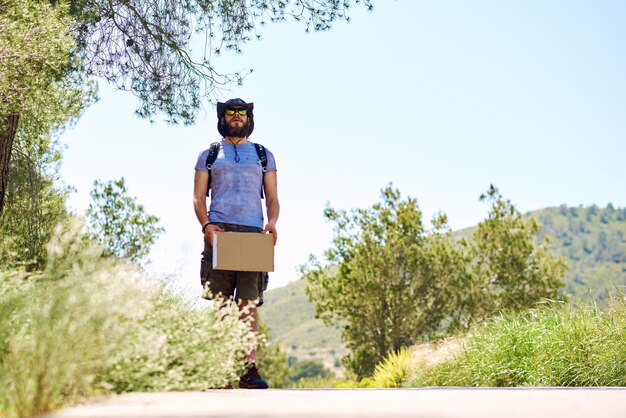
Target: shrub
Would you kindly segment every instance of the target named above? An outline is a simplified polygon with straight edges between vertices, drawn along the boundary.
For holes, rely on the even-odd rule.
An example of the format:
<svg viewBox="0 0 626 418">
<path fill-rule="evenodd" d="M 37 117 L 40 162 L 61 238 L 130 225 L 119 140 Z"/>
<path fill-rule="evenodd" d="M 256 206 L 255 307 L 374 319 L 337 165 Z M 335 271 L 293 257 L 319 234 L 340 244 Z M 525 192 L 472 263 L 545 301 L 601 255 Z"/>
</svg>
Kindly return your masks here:
<svg viewBox="0 0 626 418">
<path fill-rule="evenodd" d="M 376 366 L 374 373 L 369 383 L 369 387 L 384 388 L 395 388 L 404 386 L 413 372 L 412 357 L 411 349 L 406 348 L 402 348 L 395 352 L 391 352 L 383 361 Z"/>
<path fill-rule="evenodd" d="M 254 342 L 247 326 L 238 320 L 239 314 L 235 307 L 220 309 L 213 307 L 202 309 L 191 308 L 172 295 L 143 279 L 136 267 L 112 258 L 102 258 L 102 248 L 83 238 L 81 225 L 73 223 L 56 234 L 49 245 L 46 271 L 29 274 L 12 271 L 0 272 L 0 415 L 8 417 L 32 416 L 98 392 L 132 390 L 141 390 L 215 386 L 237 375 L 238 361 Z"/>
<path fill-rule="evenodd" d="M 105 366 L 106 360 L 126 334 L 132 323 L 141 317 L 147 310 L 146 298 L 139 284 L 140 278 L 136 270 L 127 265 L 99 257 L 98 249 L 80 238 L 79 227 L 73 226 L 59 234 L 49 245 L 48 266 L 45 271 L 31 274 L 8 272 L 0 273 L 1 298 L 0 306 L 0 398 L 8 416 L 22 416 L 40 413 L 89 392 L 97 375 Z"/>
<path fill-rule="evenodd" d="M 314 378 L 327 379 L 332 377 L 332 373 L 319 361 L 315 360 L 298 360 L 291 365 L 289 370 L 288 379 L 291 383 L 295 383 L 303 379 L 310 379 Z"/>
<path fill-rule="evenodd" d="M 626 302 L 623 295 L 614 295 L 602 311 L 594 305 L 580 305 L 574 308 L 564 305 L 552 305 L 518 314 L 504 314 L 480 326 L 474 327 L 462 354 L 452 360 L 423 371 L 419 383 L 433 385 L 480 386 L 626 386 Z"/>
<path fill-rule="evenodd" d="M 242 369 L 244 355 L 256 342 L 250 331 L 249 325 L 239 320 L 239 311 L 236 305 L 218 308 L 215 304 L 200 308 L 191 306 L 175 295 L 163 291 L 154 301 L 152 309 L 138 324 L 122 346 L 113 355 L 111 364 L 99 378 L 99 386 L 117 393 L 136 391 L 202 390 L 209 388 L 221 388 L 231 381 L 237 379 Z"/>
<path fill-rule="evenodd" d="M 281 388 L 285 386 L 288 374 L 288 360 L 287 356 L 281 349 L 278 343 L 269 343 L 270 335 L 266 325 L 261 321 L 259 325 L 257 347 L 257 364 L 262 375 L 267 381 L 270 388 Z"/>
</svg>

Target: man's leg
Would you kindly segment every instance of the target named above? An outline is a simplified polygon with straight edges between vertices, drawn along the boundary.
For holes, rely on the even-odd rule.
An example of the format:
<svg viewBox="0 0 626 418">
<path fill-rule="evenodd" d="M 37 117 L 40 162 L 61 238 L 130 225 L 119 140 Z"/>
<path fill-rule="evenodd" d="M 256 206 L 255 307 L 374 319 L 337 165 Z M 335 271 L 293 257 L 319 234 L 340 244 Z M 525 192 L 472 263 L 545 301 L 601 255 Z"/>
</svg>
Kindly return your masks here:
<svg viewBox="0 0 626 418">
<path fill-rule="evenodd" d="M 256 305 L 253 301 L 240 299 L 238 302 L 239 309 L 241 310 L 240 320 L 250 320 L 250 326 L 252 331 L 257 335 L 258 331 L 258 311 Z M 256 363 L 256 346 L 246 355 L 245 359 L 247 364 L 251 364 Z"/>
<path fill-rule="evenodd" d="M 244 375 L 240 377 L 239 388 L 250 389 L 268 389 L 268 384 L 259 374 L 256 365 L 256 346 L 245 357 L 247 370 Z M 242 309 L 241 318 L 243 320 L 248 320 L 252 331 L 256 334 L 258 334 L 258 313 L 255 301 L 244 299 L 240 299 L 238 303 L 239 308 Z"/>
<path fill-rule="evenodd" d="M 205 238 L 205 246 L 202 255 L 200 273 L 201 284 L 203 289 L 202 294 L 202 298 L 214 301 L 220 308 L 228 305 L 232 303 L 234 298 L 236 279 L 236 273 L 231 271 L 215 270 L 212 269 L 212 248 Z M 232 385 L 228 383 L 222 388 L 227 389 L 233 389 Z"/>
</svg>

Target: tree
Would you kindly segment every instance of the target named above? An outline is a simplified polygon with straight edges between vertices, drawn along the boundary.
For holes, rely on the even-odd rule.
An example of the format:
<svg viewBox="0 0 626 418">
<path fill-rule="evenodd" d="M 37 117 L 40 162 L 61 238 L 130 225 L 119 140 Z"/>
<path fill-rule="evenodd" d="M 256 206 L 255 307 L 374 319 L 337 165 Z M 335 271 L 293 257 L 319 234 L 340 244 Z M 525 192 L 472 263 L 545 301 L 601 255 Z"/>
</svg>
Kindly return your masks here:
<svg viewBox="0 0 626 418">
<path fill-rule="evenodd" d="M 503 199 L 498 190 L 492 184 L 486 194 L 481 195 L 480 199 L 489 203 L 491 207 L 487 218 L 477 226 L 472 238 L 474 250 L 474 259 L 472 269 L 474 276 L 473 287 L 467 292 L 461 294 L 466 301 L 469 318 L 481 319 L 503 310 L 521 310 L 532 307 L 540 300 L 558 298 L 557 292 L 563 285 L 562 279 L 567 271 L 567 265 L 563 258 L 556 258 L 549 250 L 549 236 L 537 245 L 536 238 L 540 226 L 534 218 L 524 218 L 510 201 Z"/>
<path fill-rule="evenodd" d="M 107 248 L 109 254 L 135 262 L 139 261 L 148 254 L 152 245 L 164 229 L 158 225 L 159 219 L 146 213 L 143 206 L 136 203 L 136 199 L 126 195 L 127 191 L 124 179 L 105 182 L 95 180 L 94 188 L 90 194 L 93 200 L 87 211 L 89 233 Z"/>
<path fill-rule="evenodd" d="M 563 259 L 557 259 L 548 251 L 548 242 L 535 243 L 539 226 L 535 218 L 523 219 L 510 201 L 504 200 L 493 185 L 481 198 L 492 205 L 487 219 L 478 225 L 471 240 L 454 238 L 443 214 L 436 215 L 432 222 L 433 228 L 426 231 L 416 200 L 410 198 L 402 200 L 399 192 L 390 186 L 382 190 L 382 201 L 367 209 L 355 209 L 350 214 L 327 207 L 324 216 L 335 224 L 332 246 L 325 254 L 329 264 L 323 265 L 314 258 L 302 270 L 308 282 L 307 293 L 316 306 L 316 315 L 329 324 L 340 324 L 343 329 L 342 336 L 351 352 L 345 365 L 360 377 L 371 375 L 376 365 L 390 352 L 433 336 L 469 326 L 471 322 L 484 319 L 503 310 L 520 310 L 534 306 L 540 299 L 555 299 L 567 267 Z"/>
<path fill-rule="evenodd" d="M 69 0 L 72 14 L 76 22 L 74 33 L 88 74 L 100 76 L 122 89 L 131 91 L 142 101 L 137 113 L 144 117 L 151 117 L 161 110 L 171 122 L 192 123 L 204 97 L 213 98 L 219 89 L 228 84 L 240 84 L 250 69 L 231 74 L 221 74 L 212 63 L 213 56 L 225 51 L 242 52 L 243 45 L 253 39 L 260 39 L 259 27 L 269 22 L 283 22 L 289 17 L 305 24 L 307 30 L 325 31 L 331 28 L 333 22 L 340 19 L 349 20 L 348 12 L 353 2 L 349 0 L 280 0 L 226 1 L 192 0 L 177 2 L 147 0 Z M 203 36 L 205 49 L 194 56 L 190 46 L 194 34 Z M 371 10 L 371 0 L 355 0 L 356 5 L 361 3 Z"/>
<path fill-rule="evenodd" d="M 29 270 L 42 268 L 46 259 L 46 245 L 54 227 L 66 217 L 65 203 L 67 188 L 55 184 L 58 180 L 58 165 L 62 156 L 55 137 L 63 128 L 77 119 L 85 106 L 95 100 L 95 89 L 93 85 L 85 84 L 79 74 L 73 71 L 75 65 L 69 54 L 74 43 L 67 28 L 70 23 L 65 8 L 52 8 L 49 4 L 30 0 L 0 0 L 0 234 L 2 241 L 1 261 L 3 266 L 20 265 Z"/>
<path fill-rule="evenodd" d="M 65 205 L 68 188 L 54 184 L 58 177 L 58 164 L 61 158 L 58 145 L 49 137 L 33 129 L 20 129 L 16 138 L 15 152 L 11 162 L 11 173 L 7 186 L 5 214 L 0 218 L 0 237 L 1 242 L 0 257 L 0 266 L 21 266 L 29 271 L 43 269 L 47 258 L 46 245 L 51 237 L 56 226 L 67 219 L 68 214 Z M 37 124 L 24 125 L 35 129 Z"/>
<path fill-rule="evenodd" d="M 241 52 L 242 45 L 254 38 L 259 38 L 258 27 L 266 23 L 283 21 L 290 17 L 305 24 L 307 30 L 328 30 L 337 19 L 349 19 L 350 0 L 289 1 L 279 0 L 229 1 L 191 0 L 180 2 L 148 0 L 48 0 L 1 0 L 0 6 L 0 102 L 6 105 L 0 108 L 0 215 L 2 211 L 14 135 L 26 103 L 40 103 L 29 98 L 45 97 L 49 107 L 56 104 L 46 94 L 49 86 L 68 85 L 75 89 L 74 99 L 84 99 L 86 77 L 101 76 L 121 89 L 133 92 L 142 102 L 136 113 L 149 119 L 161 111 L 169 122 L 191 124 L 205 97 L 211 100 L 222 86 L 241 83 L 247 71 L 222 75 L 212 64 L 212 56 L 227 50 Z M 195 56 L 190 47 L 194 33 L 205 36 L 205 49 Z M 371 10 L 371 0 L 354 0 L 355 5 L 361 3 Z"/>
<path fill-rule="evenodd" d="M 439 329 L 442 320 L 453 312 L 450 283 L 459 281 L 463 273 L 462 254 L 458 247 L 453 246 L 449 231 L 445 232 L 445 215 L 436 218 L 434 231 L 427 231 L 424 227 L 421 213 L 414 198 L 402 200 L 399 191 L 389 186 L 381 191 L 382 201 L 367 209 L 355 209 L 350 214 L 327 207 L 325 217 L 335 223 L 333 245 L 325 254 L 330 264 L 325 267 L 313 258 L 302 270 L 308 280 L 307 293 L 316 306 L 316 315 L 329 324 L 342 323 L 342 335 L 352 353 L 346 360 L 346 365 L 360 377 L 372 374 L 376 364 L 390 352 L 411 344 L 418 338 L 424 338 Z"/>
<path fill-rule="evenodd" d="M 3 212 L 9 176 L 9 170 L 15 138 L 21 128 L 36 132 L 40 135 L 46 135 L 57 131 L 66 124 L 76 120 L 85 106 L 95 99 L 95 86 L 87 82 L 79 61 L 70 54 L 76 44 L 74 38 L 70 33 L 72 21 L 68 14 L 69 8 L 63 3 L 53 7 L 50 3 L 33 0 L 1 0 L 0 5 L 0 217 Z"/>
</svg>

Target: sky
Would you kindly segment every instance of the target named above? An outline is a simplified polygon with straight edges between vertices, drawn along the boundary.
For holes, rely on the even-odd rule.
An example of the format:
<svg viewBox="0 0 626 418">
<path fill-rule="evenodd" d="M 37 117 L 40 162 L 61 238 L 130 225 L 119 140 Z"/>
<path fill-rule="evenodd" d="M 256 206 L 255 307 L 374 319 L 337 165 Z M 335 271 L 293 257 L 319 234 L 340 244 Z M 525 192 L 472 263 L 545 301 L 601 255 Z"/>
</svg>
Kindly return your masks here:
<svg viewBox="0 0 626 418">
<path fill-rule="evenodd" d="M 343 209 L 368 207 L 380 199 L 380 189 L 391 183 L 406 197 L 415 197 L 427 221 L 438 211 L 447 214 L 452 230 L 474 225 L 484 219 L 489 209 L 478 197 L 493 184 L 523 212 L 564 204 L 626 207 L 626 48 L 626 2 L 619 0 L 575 1 L 459 1 L 375 0 L 373 13 L 355 5 L 349 23 L 338 21 L 330 32 L 306 34 L 303 25 L 290 22 L 261 27 L 262 40 L 245 44 L 242 54 L 222 54 L 212 64 L 224 73 L 249 68 L 255 69 L 242 84 L 221 92 L 217 100 L 239 97 L 255 103 L 255 130 L 250 140 L 263 144 L 276 155 L 281 209 L 275 253 L 276 271 L 270 275 L 270 290 L 299 279 L 298 267 L 308 261 L 310 253 L 320 257 L 331 244 L 333 225 L 323 219 L 325 205 Z M 60 139 L 65 147 L 61 179 L 75 188 L 68 204 L 80 214 L 88 207 L 93 181 L 125 178 L 129 191 L 166 229 L 150 253 L 150 269 L 191 295 L 200 295 L 199 269 L 202 235 L 192 205 L 194 167 L 199 153 L 217 139 L 215 107 L 207 102 L 193 126 L 171 126 L 159 121 L 152 124 L 133 115 L 138 103 L 132 94 L 118 91 L 101 81 L 99 102 L 88 108 L 75 127 L 63 133 Z"/>
</svg>

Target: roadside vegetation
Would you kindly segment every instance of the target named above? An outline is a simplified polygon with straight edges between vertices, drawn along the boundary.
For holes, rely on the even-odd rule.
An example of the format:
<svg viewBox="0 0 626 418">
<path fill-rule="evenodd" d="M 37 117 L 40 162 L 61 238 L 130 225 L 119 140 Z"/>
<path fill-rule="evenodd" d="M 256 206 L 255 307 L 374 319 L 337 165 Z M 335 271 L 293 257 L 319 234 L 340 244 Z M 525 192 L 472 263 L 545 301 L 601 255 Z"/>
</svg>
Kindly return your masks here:
<svg viewBox="0 0 626 418">
<path fill-rule="evenodd" d="M 372 376 L 359 380 L 355 379 L 317 378 L 299 381 L 297 387 L 381 388 L 437 386 L 502 387 L 546 386 L 591 387 L 605 386 L 622 387 L 626 385 L 626 294 L 615 292 L 606 301 L 602 308 L 592 303 L 588 303 L 572 306 L 562 303 L 548 302 L 537 307 L 523 312 L 504 313 L 471 327 L 466 336 L 432 343 L 434 362 L 427 356 L 417 356 L 413 348 L 405 348 L 389 354 L 376 368 Z M 451 347 L 442 357 L 437 351 Z"/>
<path fill-rule="evenodd" d="M 555 257 L 549 248 L 551 236 L 538 234 L 540 226 L 536 218 L 524 216 L 492 186 L 480 198 L 491 206 L 487 217 L 467 236 L 453 236 L 442 213 L 434 217 L 430 230 L 425 226 L 416 199 L 402 199 L 398 191 L 389 186 L 381 190 L 381 201 L 366 209 L 340 210 L 327 207 L 325 217 L 335 224 L 332 246 L 325 252 L 326 264 L 314 258 L 302 268 L 307 284 L 306 292 L 315 306 L 317 316 L 327 324 L 342 327 L 342 338 L 351 352 L 344 360 L 346 378 L 342 380 L 319 377 L 299 382 L 299 386 L 364 387 L 440 386 L 626 386 L 626 305 L 622 292 L 603 299 L 599 305 L 584 299 L 567 304 L 568 294 L 562 291 L 568 267 L 563 257 Z M 438 362 L 416 360 L 409 350 L 412 346 L 450 339 L 463 340 L 462 349 Z M 620 262 L 621 253 L 616 252 L 612 262 Z"/>
<path fill-rule="evenodd" d="M 603 308 L 611 290 L 626 288 L 626 241 L 622 239 L 626 234 L 626 208 L 615 207 L 610 204 L 603 208 L 593 205 L 586 207 L 553 207 L 525 213 L 524 218 L 536 218 L 541 225 L 537 235 L 538 242 L 549 235 L 552 239 L 548 247 L 553 254 L 563 256 L 570 267 L 563 278 L 564 286 L 559 289 L 558 294 L 567 295 L 570 304 L 592 302 Z M 263 317 L 272 333 L 272 342 L 279 343 L 289 357 L 320 360 L 337 375 L 343 375 L 341 360 L 346 354 L 345 342 L 341 338 L 341 331 L 338 325 L 328 326 L 315 316 L 315 306 L 306 296 L 307 279 L 302 279 L 269 292 L 266 296 L 267 305 L 263 310 Z M 452 232 L 455 238 L 470 240 L 477 227 L 472 227 Z M 427 351 L 440 345 L 416 341 L 418 351 Z M 435 360 L 440 353 L 439 349 L 428 358 Z M 448 341 L 444 340 L 436 337 L 435 341 Z"/>
<path fill-rule="evenodd" d="M 197 65 L 188 60 L 189 19 L 194 19 L 207 34 L 219 33 L 215 44 L 238 52 L 263 17 L 279 22 L 289 14 L 288 1 L 269 11 L 256 4 L 241 13 L 235 1 L 209 10 L 190 1 L 173 6 L 164 1 L 159 13 L 127 13 L 80 0 L 49 2 L 10 0 L 0 6 L 0 57 L 0 98 L 0 418 L 34 416 L 91 395 L 135 391 L 194 390 L 222 387 L 240 375 L 243 356 L 257 342 L 235 307 L 198 306 L 167 290 L 163 284 L 145 279 L 140 265 L 163 228 L 128 194 L 123 180 L 95 180 L 85 227 L 65 207 L 71 187 L 58 183 L 62 147 L 55 138 L 97 99 L 97 87 L 89 78 L 98 75 L 140 97 L 139 117 L 164 116 L 171 122 L 192 123 L 204 99 L 212 97 L 218 86 L 241 82 L 246 72 L 220 76 L 207 62 Z M 456 239 L 441 213 L 427 227 L 415 198 L 402 199 L 398 190 L 384 187 L 379 204 L 349 212 L 328 207 L 324 216 L 336 225 L 333 246 L 326 252 L 327 264 L 314 259 L 302 269 L 319 318 L 340 329 L 350 354 L 344 359 L 348 377 L 337 378 L 317 361 L 290 359 L 275 345 L 260 345 L 258 366 L 267 371 L 271 387 L 395 387 L 433 385 L 490 386 L 622 386 L 626 385 L 626 304 L 621 293 L 599 307 L 592 305 L 567 306 L 554 300 L 565 299 L 562 289 L 566 263 L 548 250 L 549 238 L 537 240 L 538 222 L 523 217 L 493 186 L 480 198 L 490 205 L 489 216 L 466 238 Z M 625 210 L 561 210 L 568 224 L 553 223 L 552 230 L 566 238 L 563 255 L 577 261 L 581 253 L 592 254 L 617 274 L 623 274 L 623 228 L 613 234 L 591 234 L 580 245 L 568 238 L 576 231 L 589 231 L 579 218 L 601 225 L 626 220 Z M 463 348 L 453 357 L 433 365 L 417 361 L 410 346 L 451 336 L 464 336 Z M 308 27 L 326 31 L 337 19 L 347 19 L 350 2 L 321 1 L 297 16 Z M 574 271 L 581 276 L 589 274 L 582 266 Z M 370 9 L 370 0 L 359 2 Z"/>
<path fill-rule="evenodd" d="M 64 229 L 57 231 L 49 246 L 49 254 L 44 271 L 29 272 L 17 269 L 0 271 L 0 416 L 9 418 L 33 416 L 90 395 L 115 392 L 145 390 L 196 390 L 222 386 L 238 375 L 244 354 L 255 341 L 247 325 L 241 322 L 236 308 L 194 307 L 180 297 L 168 292 L 158 283 L 147 281 L 140 273 L 138 267 L 118 258 L 102 256 L 103 248 L 85 238 L 79 225 L 70 221 Z"/>
<path fill-rule="evenodd" d="M 128 194 L 123 180 L 95 180 L 91 203 L 83 226 L 65 205 L 72 186 L 60 183 L 59 167 L 64 150 L 57 138 L 62 131 L 76 122 L 87 107 L 97 100 L 97 77 L 134 94 L 141 100 L 136 114 L 149 120 L 162 115 L 167 122 L 192 124 L 199 109 L 217 98 L 222 86 L 241 84 L 248 70 L 221 75 L 207 59 L 195 63 L 189 57 L 199 52 L 208 58 L 222 50 L 239 51 L 264 23 L 282 21 L 291 16 L 310 30 L 330 30 L 333 22 L 349 19 L 350 2 L 320 1 L 303 11 L 285 1 L 271 9 L 254 4 L 243 7 L 234 2 L 199 8 L 197 2 L 155 4 L 156 9 L 113 7 L 99 2 L 10 0 L 0 2 L 0 209 L 0 417 L 29 417 L 94 394 L 144 390 L 182 390 L 221 387 L 240 374 L 243 356 L 255 342 L 247 324 L 241 322 L 236 307 L 197 306 L 143 276 L 140 265 L 163 230 L 156 219 Z M 287 376 L 286 357 L 274 346 L 262 348 L 278 379 Z M 213 39 L 207 51 L 190 51 L 192 27 Z M 371 10 L 370 0 L 357 3 Z"/>
<path fill-rule="evenodd" d="M 428 229 L 415 198 L 402 198 L 400 192 L 389 185 L 381 190 L 381 201 L 366 209 L 340 210 L 327 207 L 325 217 L 334 224 L 334 236 L 331 247 L 325 253 L 325 263 L 313 257 L 301 270 L 307 282 L 307 294 L 315 306 L 316 315 L 328 325 L 339 326 L 350 354 L 344 358 L 344 366 L 360 380 L 373 375 L 376 366 L 391 353 L 414 344 L 464 332 L 473 323 L 483 321 L 503 311 L 523 311 L 546 299 L 564 299 L 559 292 L 568 267 L 564 259 L 556 257 L 549 251 L 549 237 L 537 243 L 538 222 L 533 218 L 524 218 L 510 201 L 505 199 L 493 185 L 479 198 L 490 206 L 489 214 L 476 228 L 470 238 L 456 238 L 448 226 L 446 214 L 441 213 L 433 218 Z"/>
<path fill-rule="evenodd" d="M 551 304 L 524 312 L 501 314 L 484 323 L 473 326 L 463 348 L 454 358 L 430 368 L 416 371 L 416 377 L 410 384 L 414 386 L 495 386 L 499 387 L 518 386 L 626 386 L 626 299 L 622 292 L 609 297 L 602 309 L 591 303 L 573 307 L 562 304 Z"/>
</svg>

